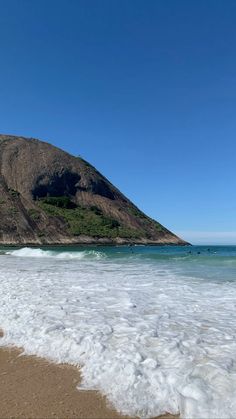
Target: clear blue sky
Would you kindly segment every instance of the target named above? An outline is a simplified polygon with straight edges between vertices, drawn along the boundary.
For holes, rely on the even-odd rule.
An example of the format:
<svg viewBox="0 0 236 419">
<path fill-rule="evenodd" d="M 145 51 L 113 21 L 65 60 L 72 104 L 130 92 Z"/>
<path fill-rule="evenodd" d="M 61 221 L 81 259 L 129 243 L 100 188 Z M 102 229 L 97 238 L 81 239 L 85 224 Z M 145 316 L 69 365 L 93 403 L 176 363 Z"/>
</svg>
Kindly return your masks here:
<svg viewBox="0 0 236 419">
<path fill-rule="evenodd" d="M 236 243 L 236 52 L 236 0 L 15 0 L 0 0 L 0 132 L 34 137 L 46 140 L 76 155 L 80 155 L 93 164 L 145 212 L 175 232 L 182 232 L 185 238 L 194 242 L 222 242 Z"/>
</svg>

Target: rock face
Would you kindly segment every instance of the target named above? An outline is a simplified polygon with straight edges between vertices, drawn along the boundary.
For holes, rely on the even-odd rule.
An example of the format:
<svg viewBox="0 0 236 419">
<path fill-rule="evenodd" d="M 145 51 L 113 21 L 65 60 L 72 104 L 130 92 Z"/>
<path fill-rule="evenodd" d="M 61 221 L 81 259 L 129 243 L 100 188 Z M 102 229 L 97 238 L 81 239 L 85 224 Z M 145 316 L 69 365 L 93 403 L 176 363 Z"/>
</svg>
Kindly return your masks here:
<svg viewBox="0 0 236 419">
<path fill-rule="evenodd" d="M 161 225 L 144 214 L 90 164 L 82 159 L 73 156 L 47 143 L 34 139 L 4 135 L 0 135 L 0 243 L 5 244 L 70 244 L 77 243 L 86 244 L 90 243 L 113 244 L 137 243 L 144 244 L 187 244 Z"/>
</svg>

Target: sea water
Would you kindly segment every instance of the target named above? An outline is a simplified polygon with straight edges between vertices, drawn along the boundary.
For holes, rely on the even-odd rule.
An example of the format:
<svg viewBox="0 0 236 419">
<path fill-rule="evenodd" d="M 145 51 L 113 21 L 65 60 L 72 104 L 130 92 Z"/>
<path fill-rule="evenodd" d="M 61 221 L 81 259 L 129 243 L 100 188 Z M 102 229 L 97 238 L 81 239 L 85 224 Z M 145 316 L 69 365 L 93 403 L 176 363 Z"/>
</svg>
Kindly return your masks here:
<svg viewBox="0 0 236 419">
<path fill-rule="evenodd" d="M 81 367 L 83 380 L 80 389 L 99 389 L 117 409 L 125 414 L 151 417 L 167 412 L 179 414 L 183 418 L 236 418 L 236 247 L 149 247 L 135 246 L 131 247 L 98 247 L 90 248 L 69 247 L 47 248 L 0 248 L 0 269 L 0 324 L 5 333 L 0 345 L 16 345 L 24 348 L 26 354 L 36 354 L 58 362 L 65 362 Z"/>
</svg>

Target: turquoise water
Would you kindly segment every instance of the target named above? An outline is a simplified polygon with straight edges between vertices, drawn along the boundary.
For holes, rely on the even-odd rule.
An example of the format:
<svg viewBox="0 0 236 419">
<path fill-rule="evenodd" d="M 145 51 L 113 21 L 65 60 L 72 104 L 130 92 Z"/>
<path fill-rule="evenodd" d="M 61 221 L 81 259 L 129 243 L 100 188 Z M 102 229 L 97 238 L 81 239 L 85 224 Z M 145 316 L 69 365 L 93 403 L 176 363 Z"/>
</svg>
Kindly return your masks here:
<svg viewBox="0 0 236 419">
<path fill-rule="evenodd" d="M 180 413 L 181 418 L 236 418 L 236 246 L 142 246 L 86 247 L 70 246 L 48 247 L 35 248 L 0 247 L 1 268 L 0 273 L 0 325 L 6 332 L 1 345 L 14 344 L 24 348 L 26 353 L 40 355 L 57 362 L 66 362 L 81 367 L 83 380 L 82 387 L 100 390 L 123 413 L 135 416 L 152 417 L 168 412 L 175 414 Z"/>
<path fill-rule="evenodd" d="M 178 270 L 184 275 L 190 275 L 197 278 L 220 281 L 236 281 L 236 246 L 205 246 L 200 246 L 45 246 L 40 248 L 44 250 L 53 252 L 56 255 L 65 252 L 75 253 L 87 251 L 90 252 L 98 252 L 104 255 L 107 259 L 122 263 L 126 261 L 148 263 L 152 262 L 158 266 L 167 267 Z M 2 246 L 0 249 L 0 254 L 3 254 L 14 249 L 20 249 L 20 247 L 14 247 Z"/>
</svg>

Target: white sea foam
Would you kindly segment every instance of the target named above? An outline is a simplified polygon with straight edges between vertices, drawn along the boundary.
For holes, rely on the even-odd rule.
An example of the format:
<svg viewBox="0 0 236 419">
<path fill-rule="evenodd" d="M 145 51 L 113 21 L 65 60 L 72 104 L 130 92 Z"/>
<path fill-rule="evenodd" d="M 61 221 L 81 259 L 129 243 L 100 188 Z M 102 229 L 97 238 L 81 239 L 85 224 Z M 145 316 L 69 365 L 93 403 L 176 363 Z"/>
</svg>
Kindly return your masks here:
<svg viewBox="0 0 236 419">
<path fill-rule="evenodd" d="M 164 412 L 181 413 L 181 418 L 236 418 L 236 282 L 216 283 L 183 276 L 173 268 L 168 270 L 152 261 L 120 260 L 88 258 L 65 260 L 53 256 L 43 259 L 19 257 L 19 251 L 11 251 L 11 255 L 1 256 L 0 287 L 1 302 L 0 309 L 0 324 L 6 332 L 1 344 L 16 344 L 25 348 L 25 353 L 42 355 L 58 362 L 62 361 L 81 366 L 83 378 L 82 388 L 99 388 L 118 409 L 127 414 L 145 417 L 156 416 Z"/>
<path fill-rule="evenodd" d="M 46 258 L 69 259 L 73 259 L 94 258 L 99 259 L 106 256 L 101 252 L 92 250 L 86 251 L 59 251 L 47 250 L 43 250 L 39 248 L 32 248 L 26 247 L 20 249 L 8 251 L 7 250 L 6 254 L 14 256 L 27 258 L 29 257 Z"/>
</svg>

